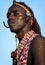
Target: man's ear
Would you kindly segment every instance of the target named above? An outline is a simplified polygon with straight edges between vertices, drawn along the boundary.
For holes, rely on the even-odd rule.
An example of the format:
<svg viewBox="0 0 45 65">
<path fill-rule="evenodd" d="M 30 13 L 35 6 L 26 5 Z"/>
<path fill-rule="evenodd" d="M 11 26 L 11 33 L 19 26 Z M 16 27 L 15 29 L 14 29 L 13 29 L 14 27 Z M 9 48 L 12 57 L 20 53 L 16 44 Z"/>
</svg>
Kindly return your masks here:
<svg viewBox="0 0 45 65">
<path fill-rule="evenodd" d="M 30 16 L 27 16 L 26 20 L 29 22 L 26 22 L 32 25 L 33 23 L 33 18 L 30 18 Z"/>
<path fill-rule="evenodd" d="M 33 23 L 33 18 L 30 18 L 29 16 L 28 20 L 28 24 L 32 25 Z"/>
</svg>

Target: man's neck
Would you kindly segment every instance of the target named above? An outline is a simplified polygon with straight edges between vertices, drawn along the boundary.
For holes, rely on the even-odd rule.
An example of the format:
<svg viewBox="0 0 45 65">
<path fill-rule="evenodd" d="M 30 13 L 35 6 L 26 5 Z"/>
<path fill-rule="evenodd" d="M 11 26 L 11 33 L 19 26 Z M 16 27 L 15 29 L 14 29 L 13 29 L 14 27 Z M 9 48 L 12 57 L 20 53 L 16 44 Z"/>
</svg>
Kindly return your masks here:
<svg viewBox="0 0 45 65">
<path fill-rule="evenodd" d="M 17 38 L 18 36 L 19 41 L 21 41 L 25 34 L 29 31 L 30 31 L 30 26 L 29 28 L 28 23 L 26 26 L 17 33 Z"/>
</svg>

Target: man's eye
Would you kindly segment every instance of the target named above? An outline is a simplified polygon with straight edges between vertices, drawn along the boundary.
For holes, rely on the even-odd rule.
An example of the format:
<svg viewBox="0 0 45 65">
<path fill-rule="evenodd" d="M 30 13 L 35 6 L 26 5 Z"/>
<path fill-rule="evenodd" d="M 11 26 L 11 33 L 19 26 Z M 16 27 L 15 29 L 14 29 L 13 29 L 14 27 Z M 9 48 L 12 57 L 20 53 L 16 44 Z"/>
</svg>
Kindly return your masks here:
<svg viewBox="0 0 45 65">
<path fill-rule="evenodd" d="M 13 11 L 14 15 L 17 16 L 18 14 L 18 12 Z"/>
</svg>

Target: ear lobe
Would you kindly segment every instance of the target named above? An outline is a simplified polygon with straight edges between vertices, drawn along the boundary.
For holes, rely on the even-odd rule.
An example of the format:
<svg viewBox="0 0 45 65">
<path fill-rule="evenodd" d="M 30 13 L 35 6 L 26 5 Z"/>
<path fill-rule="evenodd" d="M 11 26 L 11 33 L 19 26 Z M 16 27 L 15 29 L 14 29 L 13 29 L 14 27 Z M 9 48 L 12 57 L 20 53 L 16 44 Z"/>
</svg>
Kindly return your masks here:
<svg viewBox="0 0 45 65">
<path fill-rule="evenodd" d="M 30 18 L 28 15 L 26 19 L 28 21 Z"/>
<path fill-rule="evenodd" d="M 33 25 L 33 20 L 34 19 L 30 18 L 29 17 L 28 22 L 30 25 Z"/>
<path fill-rule="evenodd" d="M 30 16 L 27 16 L 26 21 L 27 19 L 28 23 L 32 25 L 33 24 L 33 20 L 34 19 L 30 18 Z"/>
<path fill-rule="evenodd" d="M 31 26 L 33 24 L 33 20 L 31 18 Z"/>
</svg>

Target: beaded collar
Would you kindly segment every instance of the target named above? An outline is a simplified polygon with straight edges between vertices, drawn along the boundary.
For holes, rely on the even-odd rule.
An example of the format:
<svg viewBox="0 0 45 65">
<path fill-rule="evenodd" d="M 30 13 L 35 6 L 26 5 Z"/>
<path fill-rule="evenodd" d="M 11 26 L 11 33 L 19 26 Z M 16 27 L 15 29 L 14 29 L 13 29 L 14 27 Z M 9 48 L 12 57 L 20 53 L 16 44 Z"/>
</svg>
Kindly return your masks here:
<svg viewBox="0 0 45 65">
<path fill-rule="evenodd" d="M 29 50 L 29 45 L 31 44 L 31 42 L 33 40 L 33 38 L 35 38 L 39 34 L 36 34 L 35 32 L 31 30 L 31 31 L 29 31 L 28 33 L 25 34 L 24 38 L 21 41 L 17 48 L 18 50 L 17 51 L 18 51 L 18 56 L 20 56 L 19 61 L 20 61 L 20 65 L 27 65 L 28 50 Z M 21 56 L 20 55 L 21 55 Z"/>
</svg>

